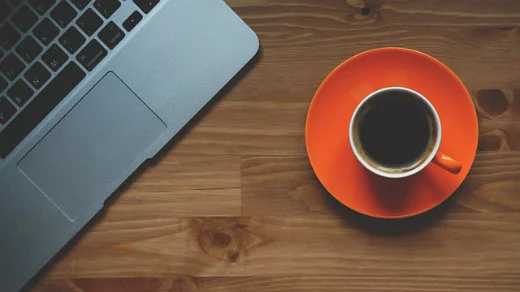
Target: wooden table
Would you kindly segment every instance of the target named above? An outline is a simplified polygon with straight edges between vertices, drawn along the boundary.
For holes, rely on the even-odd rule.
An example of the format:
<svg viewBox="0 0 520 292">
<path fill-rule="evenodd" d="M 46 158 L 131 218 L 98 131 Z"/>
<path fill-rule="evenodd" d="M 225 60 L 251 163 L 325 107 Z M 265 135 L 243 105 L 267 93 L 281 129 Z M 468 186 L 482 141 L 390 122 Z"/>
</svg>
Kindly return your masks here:
<svg viewBox="0 0 520 292">
<path fill-rule="evenodd" d="M 367 1 L 368 9 L 358 0 L 228 0 L 230 4 L 260 36 L 262 51 L 193 125 L 123 186 L 109 206 L 59 258 L 32 290 L 36 292 L 99 292 L 262 291 L 520 291 L 520 2 L 516 0 L 403 0 Z M 320 185 L 310 168 L 304 144 L 304 126 L 307 109 L 315 91 L 328 72 L 344 60 L 364 50 L 385 46 L 400 46 L 420 50 L 442 60 L 459 75 L 473 95 L 480 121 L 479 151 L 470 175 L 452 199 L 426 215 L 403 221 L 380 221 L 364 217 L 337 204 Z"/>
</svg>

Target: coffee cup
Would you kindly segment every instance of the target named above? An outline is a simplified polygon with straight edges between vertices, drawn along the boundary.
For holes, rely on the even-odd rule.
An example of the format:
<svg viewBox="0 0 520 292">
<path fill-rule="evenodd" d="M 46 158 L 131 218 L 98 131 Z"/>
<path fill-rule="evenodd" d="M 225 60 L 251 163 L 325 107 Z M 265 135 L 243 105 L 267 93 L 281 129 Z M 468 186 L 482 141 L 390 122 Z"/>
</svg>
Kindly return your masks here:
<svg viewBox="0 0 520 292">
<path fill-rule="evenodd" d="M 417 91 L 402 87 L 388 87 L 373 92 L 364 98 L 355 110 L 350 122 L 349 133 L 350 145 L 358 161 L 372 173 L 389 178 L 401 178 L 410 176 L 419 172 L 431 163 L 436 164 L 450 173 L 457 174 L 461 171 L 461 164 L 449 156 L 439 151 L 442 135 L 441 121 L 436 110 L 429 100 Z"/>
</svg>

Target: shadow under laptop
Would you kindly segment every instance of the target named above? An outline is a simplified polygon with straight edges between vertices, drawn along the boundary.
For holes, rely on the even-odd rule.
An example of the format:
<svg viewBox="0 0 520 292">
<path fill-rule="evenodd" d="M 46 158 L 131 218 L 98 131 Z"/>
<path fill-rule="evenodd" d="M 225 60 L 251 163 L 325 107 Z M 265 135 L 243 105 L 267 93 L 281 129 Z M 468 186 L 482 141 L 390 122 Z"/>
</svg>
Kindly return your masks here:
<svg viewBox="0 0 520 292">
<path fill-rule="evenodd" d="M 25 285 L 21 292 L 30 292 L 35 286 L 55 265 L 59 261 L 71 251 L 71 248 L 81 241 L 85 234 L 92 230 L 93 227 L 106 216 L 106 206 L 110 205 L 118 199 L 120 195 L 126 191 L 133 183 L 148 167 L 153 165 L 160 161 L 174 146 L 176 142 L 183 138 L 194 127 L 200 122 L 201 117 L 205 115 L 208 111 L 226 95 L 230 92 L 233 87 L 243 79 L 260 60 L 264 54 L 261 47 L 256 55 L 244 66 L 242 70 L 233 77 L 215 96 L 212 100 L 205 105 L 179 133 L 158 152 L 156 156 L 151 159 L 144 162 L 105 202 L 105 209 L 99 212 L 96 216 L 92 218 L 90 222 L 83 227 L 81 231 L 54 256 L 52 260 Z"/>
</svg>

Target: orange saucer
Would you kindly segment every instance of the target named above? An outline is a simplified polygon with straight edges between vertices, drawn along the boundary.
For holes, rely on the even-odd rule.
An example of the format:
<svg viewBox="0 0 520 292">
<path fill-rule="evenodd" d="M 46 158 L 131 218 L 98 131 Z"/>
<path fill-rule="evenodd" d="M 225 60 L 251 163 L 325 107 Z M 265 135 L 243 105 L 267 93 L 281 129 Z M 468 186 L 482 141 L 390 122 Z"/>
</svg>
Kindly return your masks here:
<svg viewBox="0 0 520 292">
<path fill-rule="evenodd" d="M 466 177 L 475 157 L 478 140 L 478 123 L 475 109 L 470 96 L 460 79 L 445 65 L 432 57 L 416 51 L 400 48 L 382 48 L 364 52 L 349 59 L 336 68 L 322 83 L 314 97 L 308 113 L 306 125 L 306 145 L 311 164 L 317 176 L 323 185 L 335 198 L 348 207 L 366 215 L 382 218 L 402 218 L 417 215 L 432 209 L 450 197 Z M 462 164 L 462 170 L 458 175 L 454 175 L 431 163 L 418 174 L 403 179 L 391 179 L 380 177 L 366 170 L 356 158 L 349 145 L 349 122 L 356 107 L 365 96 L 379 89 L 392 86 L 407 87 L 424 95 L 435 107 L 440 117 L 442 128 L 442 136 L 439 150 L 449 155 Z"/>
</svg>

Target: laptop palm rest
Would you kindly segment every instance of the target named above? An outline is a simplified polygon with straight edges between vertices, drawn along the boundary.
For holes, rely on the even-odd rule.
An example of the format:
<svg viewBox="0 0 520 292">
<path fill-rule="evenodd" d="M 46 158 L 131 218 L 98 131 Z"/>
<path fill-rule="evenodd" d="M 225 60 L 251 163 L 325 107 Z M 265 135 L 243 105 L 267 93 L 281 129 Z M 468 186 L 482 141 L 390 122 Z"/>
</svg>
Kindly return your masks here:
<svg viewBox="0 0 520 292">
<path fill-rule="evenodd" d="M 72 221 L 91 208 L 95 202 L 103 202 L 110 194 L 115 183 L 119 184 L 135 169 L 130 169 L 143 160 L 138 160 L 167 127 L 114 73 L 109 72 L 89 92 L 39 143 L 19 164 L 19 168 L 40 190 L 50 200 Z"/>
</svg>

